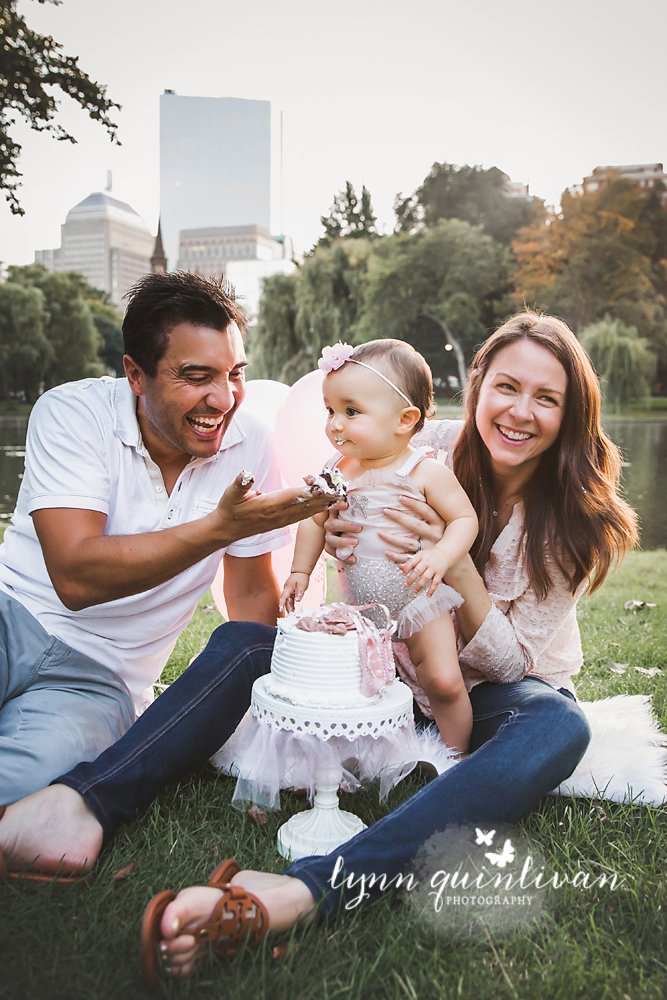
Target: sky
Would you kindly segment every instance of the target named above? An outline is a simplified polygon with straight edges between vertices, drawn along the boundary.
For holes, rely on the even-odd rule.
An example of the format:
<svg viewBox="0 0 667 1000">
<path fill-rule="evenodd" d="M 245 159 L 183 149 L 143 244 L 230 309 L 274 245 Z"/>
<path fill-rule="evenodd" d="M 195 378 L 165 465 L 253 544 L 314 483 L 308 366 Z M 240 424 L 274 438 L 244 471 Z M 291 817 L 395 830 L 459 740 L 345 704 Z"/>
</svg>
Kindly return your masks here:
<svg viewBox="0 0 667 1000">
<path fill-rule="evenodd" d="M 664 55 L 667 32 L 667 3 L 655 0 L 504 0 L 251 0 L 63 0 L 61 6 L 18 0 L 18 8 L 32 29 L 55 38 L 123 109 L 116 113 L 121 147 L 111 145 L 103 127 L 93 122 L 68 98 L 62 97 L 61 122 L 79 139 L 76 145 L 56 141 L 17 122 L 11 133 L 24 146 L 19 166 L 24 176 L 19 196 L 27 215 L 14 218 L 4 202 L 0 205 L 0 262 L 22 264 L 32 262 L 35 250 L 60 246 L 60 228 L 70 207 L 105 186 L 107 169 L 113 172 L 113 196 L 130 203 L 155 233 L 159 214 L 159 95 L 168 88 L 181 95 L 270 100 L 272 107 L 272 231 L 291 234 L 298 252 L 308 250 L 323 232 L 319 221 L 346 180 L 369 189 L 381 232 L 392 232 L 395 194 L 414 192 L 435 162 L 497 166 L 549 204 L 558 204 L 562 190 L 581 181 L 596 165 L 667 161 L 667 60 Z M 280 116 L 283 121 L 282 185 L 280 178 Z"/>
</svg>

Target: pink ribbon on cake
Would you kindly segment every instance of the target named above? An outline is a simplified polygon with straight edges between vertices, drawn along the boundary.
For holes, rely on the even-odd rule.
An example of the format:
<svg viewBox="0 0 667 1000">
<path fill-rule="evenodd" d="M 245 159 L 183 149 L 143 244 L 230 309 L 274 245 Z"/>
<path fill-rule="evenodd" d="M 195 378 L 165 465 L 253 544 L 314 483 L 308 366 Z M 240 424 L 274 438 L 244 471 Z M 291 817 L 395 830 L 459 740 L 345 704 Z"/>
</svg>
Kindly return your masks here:
<svg viewBox="0 0 667 1000">
<path fill-rule="evenodd" d="M 362 682 L 361 693 L 367 697 L 382 693 L 387 685 L 392 683 L 396 675 L 391 638 L 396 625 L 391 621 L 387 608 L 378 602 L 359 606 L 335 604 L 318 616 L 308 616 L 300 619 L 296 627 L 308 632 L 322 632 L 334 635 L 343 635 L 348 631 L 357 629 L 359 651 L 362 668 Z M 387 629 L 381 631 L 360 612 L 376 606 L 383 609 L 387 619 Z"/>
</svg>

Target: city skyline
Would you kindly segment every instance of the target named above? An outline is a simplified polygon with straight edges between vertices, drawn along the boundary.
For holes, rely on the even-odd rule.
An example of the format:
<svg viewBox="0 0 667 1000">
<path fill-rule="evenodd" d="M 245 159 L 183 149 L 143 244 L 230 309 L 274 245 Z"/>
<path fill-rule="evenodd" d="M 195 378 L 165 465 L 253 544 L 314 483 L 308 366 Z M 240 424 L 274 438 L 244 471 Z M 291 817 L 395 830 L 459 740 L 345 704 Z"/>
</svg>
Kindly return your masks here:
<svg viewBox="0 0 667 1000">
<path fill-rule="evenodd" d="M 24 219 L 13 218 L 4 202 L 0 208 L 0 260 L 28 264 L 37 248 L 57 245 L 59 230 L 69 208 L 91 191 L 102 190 L 107 168 L 114 171 L 114 195 L 132 205 L 156 233 L 159 201 L 159 95 L 167 88 L 186 95 L 227 96 L 272 102 L 272 232 L 290 232 L 298 252 L 309 249 L 322 233 L 319 221 L 346 180 L 369 188 L 381 231 L 392 231 L 394 195 L 414 191 L 435 161 L 497 166 L 517 181 L 530 182 L 531 193 L 554 204 L 565 187 L 580 183 L 598 164 L 667 162 L 667 139 L 661 103 L 667 75 L 662 49 L 667 9 L 655 0 L 639 0 L 630 19 L 620 0 L 546 1 L 538 7 L 524 0 L 498 7 L 489 0 L 472 0 L 464 9 L 450 1 L 415 0 L 409 11 L 395 0 L 311 5 L 302 0 L 286 0 L 280 7 L 258 0 L 241 5 L 228 0 L 193 0 L 186 11 L 174 0 L 137 5 L 117 0 L 101 24 L 98 9 L 83 0 L 67 0 L 58 7 L 19 0 L 19 9 L 34 30 L 53 35 L 124 109 L 117 116 L 122 147 L 111 147 L 103 130 L 63 98 L 61 115 L 80 143 L 57 143 L 18 124 L 12 134 L 23 144 L 21 200 L 27 213 Z M 283 116 L 283 180 L 280 184 L 280 112 Z"/>
</svg>

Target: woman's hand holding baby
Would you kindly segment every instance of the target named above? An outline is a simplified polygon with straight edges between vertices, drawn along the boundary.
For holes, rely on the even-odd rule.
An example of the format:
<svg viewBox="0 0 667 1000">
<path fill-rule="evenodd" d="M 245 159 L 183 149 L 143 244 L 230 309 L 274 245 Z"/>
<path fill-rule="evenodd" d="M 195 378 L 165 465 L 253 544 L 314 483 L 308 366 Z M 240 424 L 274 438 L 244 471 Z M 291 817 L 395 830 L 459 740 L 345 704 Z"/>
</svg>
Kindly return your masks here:
<svg viewBox="0 0 667 1000">
<path fill-rule="evenodd" d="M 380 537 L 392 548 L 385 551 L 385 555 L 391 560 L 398 563 L 404 563 L 418 548 L 420 540 L 435 545 L 441 540 L 445 529 L 445 522 L 426 502 L 409 496 L 400 496 L 400 502 L 407 510 L 401 511 L 391 508 L 385 509 L 384 514 L 390 519 L 396 522 L 397 527 L 396 532 L 380 532 Z M 402 529 L 410 534 L 402 534 Z"/>
<path fill-rule="evenodd" d="M 302 600 L 305 593 L 308 587 L 310 576 L 305 573 L 296 573 L 292 572 L 285 583 L 279 599 L 279 612 L 283 615 L 288 612 L 295 611 L 295 605 Z"/>
</svg>

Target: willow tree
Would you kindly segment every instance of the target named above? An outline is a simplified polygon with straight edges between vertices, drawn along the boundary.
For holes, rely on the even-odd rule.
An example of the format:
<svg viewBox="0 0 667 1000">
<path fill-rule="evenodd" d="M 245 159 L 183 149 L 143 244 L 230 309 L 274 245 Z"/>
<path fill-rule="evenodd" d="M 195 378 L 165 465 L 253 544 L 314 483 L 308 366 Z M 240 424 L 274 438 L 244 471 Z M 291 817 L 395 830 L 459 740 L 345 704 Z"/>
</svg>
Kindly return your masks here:
<svg viewBox="0 0 667 1000">
<path fill-rule="evenodd" d="M 637 329 L 607 315 L 602 321 L 587 326 L 580 335 L 581 343 L 588 352 L 599 375 L 604 398 L 616 412 L 633 400 L 646 398 L 649 394 L 656 370 L 656 358 L 647 339 L 639 337 Z"/>
<path fill-rule="evenodd" d="M 249 334 L 248 347 L 253 369 L 251 377 L 267 377 L 291 384 L 302 375 L 314 369 L 323 347 L 341 340 L 352 341 L 354 327 L 363 305 L 365 281 L 369 261 L 372 257 L 372 245 L 368 241 L 355 238 L 335 240 L 330 247 L 324 246 L 316 248 L 293 275 L 272 277 L 265 281 L 261 300 L 258 326 Z"/>
</svg>

